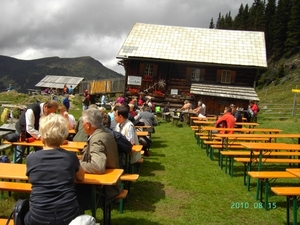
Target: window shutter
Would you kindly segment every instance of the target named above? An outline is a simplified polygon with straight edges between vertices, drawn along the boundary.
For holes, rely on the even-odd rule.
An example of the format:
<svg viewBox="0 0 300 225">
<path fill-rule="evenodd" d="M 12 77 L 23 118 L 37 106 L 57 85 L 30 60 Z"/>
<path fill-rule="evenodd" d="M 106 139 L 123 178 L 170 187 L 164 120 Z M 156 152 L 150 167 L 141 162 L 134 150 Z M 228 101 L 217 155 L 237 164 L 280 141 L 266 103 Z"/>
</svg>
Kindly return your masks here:
<svg viewBox="0 0 300 225">
<path fill-rule="evenodd" d="M 231 71 L 231 83 L 235 83 L 236 77 L 236 71 Z"/>
<path fill-rule="evenodd" d="M 140 76 L 142 76 L 143 78 L 144 74 L 144 67 L 145 67 L 144 63 L 140 63 Z"/>
<path fill-rule="evenodd" d="M 191 79 L 191 74 L 192 68 L 191 67 L 187 67 L 186 72 L 186 78 L 189 82 Z"/>
<path fill-rule="evenodd" d="M 158 65 L 157 64 L 153 64 L 153 77 L 157 77 Z"/>
<path fill-rule="evenodd" d="M 217 76 L 216 79 L 217 77 L 216 81 L 218 82 L 221 82 L 221 78 L 222 70 L 217 70 Z"/>
</svg>

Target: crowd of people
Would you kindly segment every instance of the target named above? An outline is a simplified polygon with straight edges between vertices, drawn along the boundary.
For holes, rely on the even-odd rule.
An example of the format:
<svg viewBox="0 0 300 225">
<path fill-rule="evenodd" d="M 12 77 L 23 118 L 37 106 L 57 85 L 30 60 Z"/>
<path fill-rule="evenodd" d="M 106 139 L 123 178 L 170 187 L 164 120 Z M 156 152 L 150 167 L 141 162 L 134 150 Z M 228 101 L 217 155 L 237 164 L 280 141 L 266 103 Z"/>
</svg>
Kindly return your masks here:
<svg viewBox="0 0 300 225">
<path fill-rule="evenodd" d="M 234 104 L 229 105 L 231 106 L 227 106 L 224 108 L 224 112 L 223 115 L 215 122 L 216 127 L 231 128 L 242 128 L 242 125 L 238 125 L 234 123 L 238 122 L 242 122 L 242 115 L 241 113 Z M 253 118 L 257 117 L 258 111 L 258 107 L 256 103 L 252 100 L 250 100 L 249 103 L 248 109 L 247 111 L 250 115 Z M 230 131 L 222 131 L 219 133 L 227 133 L 232 134 L 235 132 L 232 130 Z"/>
<path fill-rule="evenodd" d="M 16 132 L 21 136 L 43 141 L 44 147 L 35 147 L 34 152 L 26 157 L 27 169 L 26 173 L 32 186 L 32 190 L 30 198 L 30 209 L 25 218 L 25 224 L 39 224 L 46 222 L 57 224 L 67 224 L 79 215 L 83 214 L 85 209 L 90 209 L 92 202 L 90 197 L 91 189 L 90 185 L 74 184 L 74 181 L 83 181 L 85 173 L 104 174 L 106 169 L 126 168 L 126 155 L 131 151 L 132 145 L 144 144 L 142 140 L 138 137 L 135 125 L 140 124 L 149 126 L 148 132 L 155 133 L 154 127 L 159 123 L 148 104 L 138 108 L 130 107 L 120 96 L 112 110 L 108 114 L 104 108 L 90 103 L 89 99 L 86 99 L 89 94 L 85 90 L 83 102 L 82 116 L 76 121 L 73 115 L 68 112 L 70 106 L 67 93 L 61 104 L 52 99 L 46 102 L 30 104 L 21 115 L 19 120 L 16 124 Z M 121 191 L 120 182 L 115 185 L 102 187 L 98 191 L 102 193 L 98 206 L 100 207 L 112 201 Z M 87 142 L 81 153 L 80 161 L 75 154 L 59 147 L 69 140 Z M 24 146 L 17 146 L 15 163 L 22 163 L 24 156 Z M 123 150 L 119 148 L 117 135 L 121 135 L 129 144 L 129 149 Z M 129 164 L 133 165 L 142 158 L 141 152 L 136 152 L 131 155 Z M 149 142 L 145 141 L 144 156 L 149 156 Z M 69 133 L 69 129 L 75 129 L 76 133 L 73 137 Z M 150 135 L 144 138 L 150 139 Z"/>
</svg>

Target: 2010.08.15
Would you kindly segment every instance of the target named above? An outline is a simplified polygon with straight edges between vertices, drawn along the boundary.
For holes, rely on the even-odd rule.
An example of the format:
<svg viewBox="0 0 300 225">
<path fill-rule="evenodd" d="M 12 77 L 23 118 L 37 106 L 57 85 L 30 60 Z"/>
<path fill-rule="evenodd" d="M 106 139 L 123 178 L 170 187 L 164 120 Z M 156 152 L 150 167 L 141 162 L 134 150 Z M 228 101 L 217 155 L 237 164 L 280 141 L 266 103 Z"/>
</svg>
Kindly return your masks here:
<svg viewBox="0 0 300 225">
<path fill-rule="evenodd" d="M 261 202 L 256 202 L 252 203 L 246 202 L 231 202 L 231 206 L 230 204 L 231 209 L 249 209 L 251 208 L 256 209 L 260 209 L 264 208 L 264 204 Z M 268 204 L 268 208 L 271 209 L 275 209 L 276 207 L 276 202 L 269 202 Z"/>
</svg>

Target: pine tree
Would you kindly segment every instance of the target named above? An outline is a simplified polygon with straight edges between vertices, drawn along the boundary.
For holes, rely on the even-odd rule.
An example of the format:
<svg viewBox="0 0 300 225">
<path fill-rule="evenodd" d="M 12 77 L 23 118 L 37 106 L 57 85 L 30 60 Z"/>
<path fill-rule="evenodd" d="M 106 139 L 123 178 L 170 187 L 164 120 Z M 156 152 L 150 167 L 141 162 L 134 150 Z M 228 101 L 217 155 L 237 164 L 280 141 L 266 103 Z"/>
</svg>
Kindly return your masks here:
<svg viewBox="0 0 300 225">
<path fill-rule="evenodd" d="M 266 6 L 265 15 L 265 22 L 266 20 L 265 28 L 265 32 L 266 48 L 268 57 L 270 57 L 272 54 L 273 45 L 274 27 L 275 19 L 274 21 L 275 16 L 276 6 L 276 0 L 269 0 Z"/>
<path fill-rule="evenodd" d="M 284 44 L 284 57 L 288 57 L 298 52 L 299 52 L 300 48 L 300 1 L 298 0 L 292 0 L 291 9 L 290 19 L 288 23 L 287 38 Z"/>
<path fill-rule="evenodd" d="M 286 40 L 287 36 L 287 28 L 290 16 L 291 4 L 290 5 L 291 0 L 279 0 L 278 3 L 275 14 L 274 33 L 274 42 L 273 51 L 275 59 L 279 59 L 283 56 L 284 50 L 284 44 Z"/>
<path fill-rule="evenodd" d="M 244 11 L 244 7 L 242 3 L 239 9 L 238 13 L 234 19 L 233 22 L 233 29 L 238 30 L 242 30 L 243 26 L 242 25 L 242 18 Z"/>
<path fill-rule="evenodd" d="M 241 24 L 242 30 L 250 30 L 250 28 L 249 23 L 250 25 L 249 18 L 249 8 L 248 4 L 246 4 L 243 14 L 242 13 Z"/>
<path fill-rule="evenodd" d="M 219 13 L 219 16 L 216 24 L 216 28 L 219 29 L 220 29 L 221 17 L 221 13 Z"/>
<path fill-rule="evenodd" d="M 265 2 L 260 0 L 254 0 L 254 2 L 252 6 L 249 11 L 249 17 L 251 25 L 250 30 L 259 31 L 264 31 L 265 29 L 265 18 L 264 14 L 265 10 Z"/>
<path fill-rule="evenodd" d="M 215 25 L 213 21 L 213 19 L 212 17 L 210 23 L 209 27 L 210 29 L 214 29 L 215 27 Z"/>
<path fill-rule="evenodd" d="M 233 27 L 233 23 L 231 15 L 231 12 L 229 11 L 230 12 L 225 15 L 225 21 L 224 19 L 225 25 L 225 29 L 232 29 Z"/>
</svg>

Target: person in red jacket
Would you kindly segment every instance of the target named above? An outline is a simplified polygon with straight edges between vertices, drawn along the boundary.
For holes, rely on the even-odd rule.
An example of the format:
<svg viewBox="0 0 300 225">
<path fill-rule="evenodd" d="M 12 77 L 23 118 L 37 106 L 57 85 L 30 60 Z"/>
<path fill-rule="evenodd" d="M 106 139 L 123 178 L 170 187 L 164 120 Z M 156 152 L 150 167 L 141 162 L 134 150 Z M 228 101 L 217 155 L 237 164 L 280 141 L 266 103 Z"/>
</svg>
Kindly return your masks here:
<svg viewBox="0 0 300 225">
<path fill-rule="evenodd" d="M 251 115 L 252 116 L 256 116 L 258 112 L 258 107 L 256 103 L 252 100 L 249 101 L 249 107 L 248 105 L 249 111 L 249 112 Z"/>
<path fill-rule="evenodd" d="M 229 128 L 234 128 L 235 124 L 235 119 L 233 115 L 232 116 L 232 111 L 231 107 L 225 107 L 224 112 L 224 113 L 216 122 L 216 127 Z M 221 134 L 227 133 L 228 134 L 232 134 L 234 133 L 233 129 L 232 131 L 220 131 Z"/>
</svg>

